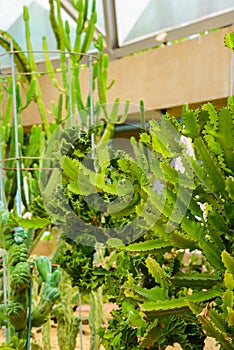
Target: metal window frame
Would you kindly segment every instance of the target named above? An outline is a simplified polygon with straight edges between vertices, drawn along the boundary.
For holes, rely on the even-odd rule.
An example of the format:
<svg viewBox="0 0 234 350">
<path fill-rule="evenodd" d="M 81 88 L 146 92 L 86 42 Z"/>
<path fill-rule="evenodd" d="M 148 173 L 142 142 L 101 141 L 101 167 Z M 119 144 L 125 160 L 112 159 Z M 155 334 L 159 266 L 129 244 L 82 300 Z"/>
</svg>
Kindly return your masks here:
<svg viewBox="0 0 234 350">
<path fill-rule="evenodd" d="M 167 42 L 169 42 L 191 36 L 192 35 L 211 30 L 219 27 L 223 27 L 231 25 L 234 23 L 234 7 L 230 9 L 221 11 L 188 23 L 185 23 L 177 27 L 167 28 L 159 32 L 156 32 L 149 35 L 143 36 L 138 39 L 134 40 L 123 45 L 119 45 L 118 36 L 116 8 L 116 0 L 102 0 L 103 4 L 105 27 L 105 36 L 96 26 L 95 38 L 97 38 L 98 34 L 102 33 L 104 40 L 106 51 L 109 55 L 109 60 L 117 59 L 135 52 L 148 49 L 162 44 L 162 42 L 157 41 L 156 37 L 160 32 L 165 31 L 167 34 Z M 61 4 L 65 11 L 76 21 L 77 16 L 77 12 L 71 4 L 71 0 L 61 0 Z"/>
</svg>

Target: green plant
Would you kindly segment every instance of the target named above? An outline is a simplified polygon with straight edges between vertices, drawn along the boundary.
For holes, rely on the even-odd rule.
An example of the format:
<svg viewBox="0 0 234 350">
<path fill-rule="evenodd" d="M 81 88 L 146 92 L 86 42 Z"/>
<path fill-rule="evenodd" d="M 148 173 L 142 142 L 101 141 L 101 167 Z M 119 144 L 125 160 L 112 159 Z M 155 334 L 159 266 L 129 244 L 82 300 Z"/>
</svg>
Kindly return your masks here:
<svg viewBox="0 0 234 350">
<path fill-rule="evenodd" d="M 119 305 L 119 311 L 113 312 L 113 319 L 106 330 L 102 329 L 99 334 L 107 348 L 123 349 L 127 337 L 131 337 L 132 348 L 158 348 L 167 346 L 177 341 L 187 348 L 193 349 L 196 341 L 196 348 L 203 348 L 205 335 L 213 336 L 223 349 L 232 349 L 233 329 L 233 210 L 233 147 L 234 143 L 233 120 L 233 99 L 230 96 L 227 107 L 217 112 L 211 102 L 194 111 L 185 108 L 181 124 L 167 115 L 160 123 L 166 127 L 166 133 L 161 133 L 157 122 L 151 121 L 149 131 L 141 134 L 140 143 L 149 149 L 159 159 L 151 170 L 165 187 L 166 197 L 163 203 L 159 193 L 150 193 L 150 205 L 144 216 L 145 225 L 152 223 L 152 213 L 159 212 L 158 220 L 151 225 L 151 229 L 134 243 L 125 247 L 121 241 L 120 230 L 112 231 L 114 235 L 107 240 L 109 247 L 106 251 L 107 263 L 103 265 L 101 270 L 89 264 L 89 275 L 90 289 L 95 288 L 95 282 L 104 278 L 106 287 L 104 293 Z M 73 185 L 74 179 L 73 174 L 78 174 L 81 158 L 75 158 L 76 149 L 81 150 L 79 143 L 68 156 L 70 160 L 63 162 L 65 192 L 78 216 L 82 213 L 89 223 L 95 215 L 95 225 L 100 228 L 99 235 L 94 238 L 106 240 L 105 223 L 118 227 L 132 220 L 138 212 L 143 198 L 147 198 L 148 188 L 141 175 L 141 183 L 136 182 L 140 177 L 139 168 L 132 165 L 126 155 L 124 160 L 105 152 L 106 167 L 100 167 L 100 177 L 96 183 L 101 195 L 109 202 L 116 198 L 115 189 L 101 181 L 101 177 L 110 176 L 110 185 L 124 178 L 135 184 L 137 191 L 140 195 L 133 205 L 127 206 L 121 215 L 108 217 L 106 213 L 93 213 L 86 205 L 79 211 L 83 199 L 78 188 Z M 184 170 L 178 177 L 173 160 L 185 151 L 181 143 L 171 136 L 174 129 L 179 135 L 190 139 L 194 155 L 185 157 L 181 160 Z M 83 249 L 75 241 L 82 237 L 73 236 L 73 245 L 75 254 Z M 86 181 L 92 182 L 94 170 L 85 168 Z M 189 264 L 184 262 L 185 252 L 190 252 Z M 186 195 L 188 190 L 192 190 L 191 199 L 188 203 Z M 83 283 L 85 275 L 79 274 L 79 283 Z M 116 331 L 116 322 L 121 323 L 121 331 Z M 120 264 L 120 255 L 124 253 L 124 265 Z M 96 241 L 88 231 L 90 242 Z M 139 163 L 143 154 L 137 152 Z M 67 264 L 68 270 L 76 259 Z M 68 218 L 70 214 L 65 211 L 63 217 Z M 180 190 L 181 178 L 184 191 Z M 111 163 L 111 175 L 107 170 Z M 103 155 L 100 149 L 99 162 Z M 131 318 L 126 317 L 131 309 Z M 191 177 L 190 166 L 193 171 L 192 182 Z M 64 223 L 64 233 L 67 222 L 65 218 Z M 78 263 L 82 264 L 82 260 L 78 257 Z M 144 158 L 145 168 L 148 160 Z M 116 159 L 115 163 L 108 159 Z M 171 142 L 169 149 L 167 141 Z M 168 233 L 168 227 L 173 229 Z M 134 241 L 134 235 L 129 237 Z M 113 248 L 113 253 L 107 258 Z M 105 219 L 101 220 L 103 214 Z"/>
<path fill-rule="evenodd" d="M 13 337 L 10 343 L 4 343 L 4 342 L 0 345 L 0 349 L 3 350 L 23 350 L 25 349 L 25 345 L 26 345 L 25 341 L 21 339 L 20 340 L 16 337 Z"/>
<path fill-rule="evenodd" d="M 41 291 L 39 297 L 39 303 L 33 310 L 29 310 L 31 288 L 30 283 L 33 266 L 33 262 L 29 259 L 31 240 L 33 236 L 30 233 L 30 229 L 35 229 L 48 224 L 48 220 L 39 218 L 36 220 L 24 219 L 20 218 L 15 214 L 9 214 L 1 202 L 0 214 L 1 218 L 0 247 L 6 251 L 6 255 L 8 283 L 8 293 L 7 304 L 1 304 L 1 327 L 4 325 L 8 327 L 9 342 L 14 338 L 14 336 L 26 344 L 29 321 L 30 318 L 32 327 L 37 327 L 45 323 L 56 299 L 60 296 L 58 286 L 60 278 L 60 274 L 58 270 L 52 273 L 50 263 L 47 257 L 39 257 L 36 262 L 38 270 L 43 282 Z"/>
<path fill-rule="evenodd" d="M 211 103 L 207 103 L 197 110 L 185 110 L 182 116 L 182 122 L 178 123 L 168 115 L 164 117 L 175 126 L 180 135 L 188 137 L 193 147 L 194 155 L 190 159 L 194 173 L 193 186 L 193 193 L 191 201 L 181 222 L 177 224 L 177 228 L 167 233 L 168 222 L 171 218 L 172 209 L 168 210 L 167 205 L 174 206 L 177 200 L 178 182 L 171 161 L 174 155 L 160 145 L 155 123 L 151 122 L 150 132 L 141 134 L 141 142 L 152 148 L 154 152 L 160 153 L 160 168 L 166 172 L 168 199 L 160 217 L 158 221 L 154 226 L 154 240 L 148 240 L 146 236 L 143 242 L 134 243 L 126 247 L 118 248 L 135 254 L 147 253 L 145 260 L 146 267 L 154 280 L 148 288 L 142 287 L 145 277 L 131 279 L 128 283 L 124 283 L 122 287 L 124 291 L 120 306 L 122 310 L 125 301 L 135 304 L 142 312 L 142 320 L 147 320 L 147 326 L 139 344 L 139 348 L 157 348 L 171 344 L 176 340 L 187 348 L 202 347 L 205 334 L 215 338 L 220 345 L 222 349 L 233 349 L 233 262 L 233 219 L 234 199 L 233 194 L 234 184 L 233 180 L 234 148 L 233 97 L 229 97 L 227 107 L 217 111 Z M 200 264 L 190 259 L 190 264 L 184 265 L 183 260 L 186 250 L 193 254 L 199 251 Z M 180 328 L 175 328 L 177 338 L 171 338 L 167 332 L 171 321 Z M 103 337 L 104 341 L 113 330 L 111 323 Z M 160 247 L 166 248 L 166 253 L 156 254 Z M 152 210 L 157 210 L 159 203 L 154 200 Z M 191 343 L 191 339 L 196 339 L 195 344 Z M 200 334 L 203 329 L 204 336 Z M 192 330 L 191 336 L 188 329 Z M 182 197 L 180 205 L 183 205 Z"/>
<path fill-rule="evenodd" d="M 60 293 L 60 298 L 53 309 L 52 316 L 56 318 L 58 330 L 58 343 L 60 349 L 74 350 L 76 347 L 76 341 L 77 335 L 79 331 L 80 321 L 79 317 L 74 315 L 74 309 L 76 309 L 78 301 L 78 292 L 72 286 L 71 280 L 69 276 L 66 272 L 62 270 L 61 272 L 62 278 L 61 276 Z"/>
<path fill-rule="evenodd" d="M 43 98 L 43 92 L 40 85 L 40 78 L 42 74 L 37 72 L 37 66 L 32 47 L 30 31 L 30 17 L 27 7 L 24 8 L 25 36 L 28 54 L 24 53 L 17 42 L 8 33 L 1 31 L 0 44 L 9 52 L 11 39 L 13 43 L 13 49 L 18 52 L 14 55 L 18 70 L 16 87 L 9 79 L 5 79 L 4 88 L 1 92 L 1 104 L 6 93 L 8 98 L 6 109 L 1 116 L 1 125 L 2 159 L 8 159 L 5 163 L 6 178 L 4 184 L 8 210 L 14 210 L 17 204 L 16 195 L 17 191 L 21 191 L 23 206 L 23 214 L 30 212 L 33 216 L 30 222 L 14 217 L 14 223 L 29 229 L 28 247 L 27 255 L 23 239 L 20 248 L 13 241 L 13 237 L 9 235 L 9 248 L 13 251 L 17 250 L 20 257 L 24 252 L 24 261 L 17 261 L 15 255 L 16 272 L 22 272 L 23 268 L 30 274 L 28 261 L 30 252 L 40 238 L 44 231 L 50 223 L 42 201 L 39 195 L 38 180 L 39 159 L 51 133 L 55 130 L 57 125 L 62 124 L 66 127 L 74 123 L 74 115 L 79 114 L 82 127 L 90 127 L 90 111 L 91 103 L 89 94 L 85 101 L 81 94 L 79 78 L 81 63 L 93 39 L 96 18 L 95 1 L 93 1 L 90 18 L 88 14 L 89 0 L 73 2 L 72 4 L 78 12 L 76 36 L 74 43 L 71 43 L 69 24 L 62 21 L 60 1 L 50 1 L 50 18 L 57 42 L 57 46 L 60 51 L 60 70 L 56 70 L 53 66 L 45 36 L 42 41 L 47 72 L 52 82 L 59 94 L 57 102 L 51 101 L 51 111 L 46 110 Z M 97 84 L 100 100 L 96 103 L 95 110 L 104 110 L 109 123 L 106 127 L 106 133 L 113 129 L 113 123 L 118 121 L 116 108 L 120 104 L 117 98 L 115 105 L 115 113 L 111 113 L 109 118 L 106 106 L 100 107 L 100 102 L 103 103 L 103 97 L 113 82 L 108 86 L 107 76 L 108 56 L 103 53 L 103 45 L 101 36 L 99 36 L 97 46 L 99 50 L 98 61 L 93 63 L 93 90 Z M 43 270 L 38 261 L 38 267 L 41 272 L 43 281 L 34 297 L 36 299 L 31 320 L 34 327 L 44 323 L 43 330 L 46 334 L 47 319 L 50 315 L 50 303 L 56 299 L 58 290 L 50 288 L 54 281 L 44 277 Z M 10 118 L 12 111 L 14 87 L 16 91 L 16 107 L 18 126 L 20 165 L 25 170 L 21 170 L 20 175 L 21 189 L 17 188 L 17 183 L 15 151 L 15 131 L 10 122 Z M 23 131 L 22 120 L 24 112 L 32 101 L 36 103 L 42 121 L 42 125 L 32 127 L 30 136 Z M 19 288 L 24 287 L 26 296 L 28 291 L 28 284 L 25 277 L 22 286 L 16 281 L 17 288 L 16 297 L 22 298 L 23 292 Z M 61 310 L 66 320 L 66 327 L 71 327 L 70 312 L 66 314 L 66 310 Z M 94 123 L 99 125 L 100 130 L 105 128 L 104 123 L 97 119 Z M 48 112 L 55 118 L 51 124 L 47 117 Z M 21 302 L 25 313 L 27 302 L 26 298 Z M 69 52 L 70 68 L 68 69 L 67 53 Z M 77 322 L 74 318 L 74 328 L 77 332 Z M 62 75 L 62 83 L 59 82 L 58 75 Z M 26 99 L 23 98 L 23 90 L 26 90 Z M 28 185 L 28 191 L 25 190 L 25 179 Z M 69 346 L 74 348 L 74 338 Z M 97 299 L 93 293 L 93 300 Z M 23 338 L 24 334 L 17 334 Z M 27 317 L 23 317 L 24 323 Z M 70 72 L 70 82 L 68 76 Z"/>
<path fill-rule="evenodd" d="M 54 68 L 50 59 L 46 39 L 42 40 L 48 74 L 58 92 L 58 102 L 52 101 L 50 113 L 54 116 L 54 123 L 48 122 L 40 84 L 40 74 L 36 73 L 36 64 L 32 51 L 27 58 L 13 39 L 19 73 L 27 73 L 27 94 L 24 103 L 22 97 L 22 84 L 16 83 L 19 144 L 21 157 L 40 156 L 49 135 L 54 132 L 48 148 L 52 161 L 43 160 L 41 166 L 48 168 L 60 166 L 62 173 L 58 187 L 56 181 L 48 181 L 56 172 L 42 172 L 40 179 L 45 190 L 44 204 L 38 190 L 38 171 L 25 175 L 29 186 L 28 197 L 22 185 L 22 199 L 25 209 L 33 212 L 32 220 L 22 219 L 2 208 L 1 246 L 7 251 L 10 288 L 8 305 L 1 304 L 0 323 L 10 326 L 11 332 L 24 339 L 27 320 L 28 290 L 32 269 L 29 254 L 34 239 L 38 239 L 50 222 L 45 206 L 63 233 L 59 251 L 56 259 L 72 278 L 71 282 L 63 274 L 61 290 L 61 302 L 72 293 L 72 285 L 78 287 L 83 292 L 91 293 L 90 300 L 95 308 L 101 306 L 100 286 L 104 285 L 103 293 L 120 307 L 111 313 L 113 317 L 106 328 L 99 329 L 98 334 L 107 349 L 159 349 L 177 341 L 186 349 L 202 348 L 206 334 L 216 338 L 222 349 L 233 349 L 233 299 L 234 277 L 233 240 L 234 195 L 233 174 L 234 170 L 233 97 L 229 98 L 227 107 L 218 111 L 209 103 L 194 111 L 185 108 L 181 124 L 166 115 L 159 123 L 151 121 L 149 131 L 141 133 L 139 145 L 132 139 L 134 157 L 107 147 L 114 132 L 114 125 L 123 123 L 128 112 L 128 100 L 123 115 L 119 118 L 119 98 L 115 99 L 112 109 L 108 111 L 106 90 L 113 84 L 108 84 L 108 57 L 105 53 L 101 36 L 97 39 L 98 60 L 93 63 L 93 90 L 97 85 L 99 101 L 94 104 L 94 125 L 90 125 L 90 94 L 84 100 L 81 95 L 79 77 L 81 62 L 91 43 L 96 19 L 95 2 L 93 2 L 90 20 L 87 15 L 88 1 L 74 1 L 73 5 L 78 11 L 76 39 L 72 46 L 68 23 L 62 24 L 59 0 L 57 0 L 55 12 L 54 2 L 50 0 L 50 18 L 60 52 L 62 83 L 56 78 L 58 73 Z M 52 270 L 48 258 L 40 257 L 36 264 L 41 279 L 36 296 L 31 320 L 33 326 L 47 325 L 53 305 L 59 296 L 58 284 L 60 272 Z M 3 158 L 14 158 L 15 154 L 14 128 L 10 127 L 10 117 L 12 109 L 13 85 L 8 83 L 3 85 L 8 95 L 7 108 L 1 118 L 1 135 Z M 72 334 L 66 348 L 74 348 L 78 319 L 72 315 L 72 303 L 64 307 L 58 301 L 54 309 L 59 325 L 59 344 L 64 349 L 64 334 L 69 330 Z M 44 127 L 33 127 L 29 141 L 25 145 L 21 117 L 23 112 L 33 100 L 37 103 Z M 16 180 L 15 164 L 15 158 L 7 161 L 5 188 L 9 211 L 15 208 Z M 186 152 L 186 148 L 174 137 L 174 133 L 190 139 L 194 152 L 194 157 L 185 157 L 181 160 L 184 173 L 176 170 L 173 161 Z M 98 242 L 107 243 L 101 266 L 96 266 L 94 256 Z M 94 336 L 100 319 L 94 320 L 94 308 L 90 316 L 93 346 L 98 349 L 100 339 Z M 24 14 L 27 49 L 31 51 L 29 20 L 28 10 L 24 7 Z M 67 71 L 66 51 L 70 52 L 71 74 L 72 106 L 69 97 L 70 92 Z M 2 32 L 0 43 L 9 51 L 11 36 Z M 81 121 L 79 127 L 72 127 L 69 117 L 78 113 Z M 38 168 L 40 162 L 24 159 L 23 166 Z M 226 46 L 233 48 L 233 34 L 226 36 Z M 105 210 L 100 209 L 96 192 L 105 203 Z M 137 218 L 142 216 L 138 226 L 126 226 Z M 95 161 L 92 156 L 93 137 L 97 148 Z M 189 263 L 183 262 L 186 251 L 191 254 Z M 156 178 L 162 188 L 155 191 L 154 184 Z M 74 220 L 74 214 L 82 220 L 77 224 Z M 87 199 L 91 200 L 93 207 L 88 205 Z M 134 191 L 129 191 L 128 182 Z M 147 201 L 149 205 L 142 211 Z M 9 347 L 17 346 L 10 342 Z M 151 228 L 145 233 L 145 227 Z"/>
<path fill-rule="evenodd" d="M 234 50 L 234 33 L 232 32 L 225 35 L 225 45 L 229 48 L 233 50 Z"/>
</svg>

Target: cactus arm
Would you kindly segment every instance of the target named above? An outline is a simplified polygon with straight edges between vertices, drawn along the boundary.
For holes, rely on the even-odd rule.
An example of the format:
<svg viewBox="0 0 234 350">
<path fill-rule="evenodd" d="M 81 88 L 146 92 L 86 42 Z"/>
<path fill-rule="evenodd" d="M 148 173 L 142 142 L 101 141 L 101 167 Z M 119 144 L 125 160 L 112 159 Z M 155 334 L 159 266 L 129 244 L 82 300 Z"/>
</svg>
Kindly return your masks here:
<svg viewBox="0 0 234 350">
<path fill-rule="evenodd" d="M 97 334 L 97 330 L 102 326 L 105 321 L 104 313 L 103 308 L 102 293 L 102 289 L 100 288 L 96 291 L 92 291 L 89 296 L 90 309 L 89 318 L 89 324 L 91 331 L 90 345 L 90 349 L 97 350 L 100 348 L 100 338 Z"/>
<path fill-rule="evenodd" d="M 23 8 L 23 16 L 25 24 L 25 30 L 26 42 L 28 53 L 28 57 L 29 61 L 30 69 L 32 72 L 36 72 L 36 63 L 34 58 L 33 49 L 31 42 L 31 37 L 29 23 L 30 18 L 29 14 L 28 9 L 25 5 Z"/>
<path fill-rule="evenodd" d="M 15 39 L 8 33 L 4 31 L 0 30 L 0 44 L 7 52 L 11 51 L 10 47 L 10 43 L 12 39 L 13 46 L 13 50 L 17 52 L 14 55 L 17 67 L 20 72 L 30 72 L 29 63 L 27 58 L 22 49 Z M 30 75 L 26 75 L 26 78 L 30 83 L 31 77 Z"/>
<path fill-rule="evenodd" d="M 53 307 L 55 302 L 60 296 L 60 292 L 58 287 L 60 279 L 60 275 L 59 271 L 52 272 L 51 264 L 49 260 L 46 256 L 41 256 L 37 259 L 36 263 L 39 273 L 42 278 L 44 284 L 41 291 L 40 296 L 39 302 L 33 310 L 32 315 L 32 326 L 38 327 L 44 324 L 48 319 Z"/>
<path fill-rule="evenodd" d="M 69 52 L 71 51 L 71 47 L 68 36 L 66 34 L 61 16 L 61 5 L 60 0 L 56 0 L 57 6 L 57 15 L 58 25 L 58 29 L 60 33 L 61 41 L 61 49 L 64 50 L 65 50 L 65 47 Z"/>
<path fill-rule="evenodd" d="M 95 24 L 97 19 L 97 15 L 96 12 L 93 12 L 89 21 L 88 26 L 86 29 L 85 37 L 82 43 L 81 48 L 81 53 L 83 53 L 87 52 L 90 46 L 93 39 L 93 37 L 95 29 Z"/>
<path fill-rule="evenodd" d="M 59 292 L 58 288 L 51 288 L 48 281 L 43 287 L 42 290 L 40 297 L 40 301 L 34 309 L 32 313 L 32 320 L 31 318 L 32 323 L 32 327 L 39 327 L 45 323 L 48 319 L 51 311 L 55 302 L 58 298 L 59 296 Z"/>
<path fill-rule="evenodd" d="M 3 119 L 3 122 L 5 126 L 8 125 L 10 125 L 12 111 L 13 105 L 13 98 L 12 81 L 9 85 L 8 92 L 8 96 L 5 111 Z"/>
<path fill-rule="evenodd" d="M 74 67 L 74 73 L 75 77 L 74 81 L 75 95 L 75 100 L 77 107 L 77 108 L 80 113 L 85 110 L 85 108 L 84 104 L 82 100 L 81 91 L 80 85 L 79 76 L 80 69 L 78 65 L 76 64 Z"/>
<path fill-rule="evenodd" d="M 58 81 L 55 76 L 54 69 L 49 56 L 47 43 L 45 35 L 42 39 L 42 43 L 44 55 L 47 71 L 50 77 L 53 84 L 58 91 L 63 92 L 64 92 L 64 89 L 59 85 Z"/>
<path fill-rule="evenodd" d="M 76 35 L 74 43 L 74 47 L 73 51 L 78 53 L 79 51 L 80 53 L 81 35 L 82 31 L 84 27 L 85 20 L 84 13 L 85 9 L 83 4 L 83 0 L 79 1 L 79 9 L 77 5 L 78 14 L 76 30 Z"/>
<path fill-rule="evenodd" d="M 33 51 L 30 35 L 29 20 L 30 19 L 27 7 L 25 6 L 24 5 L 24 10 L 23 15 L 24 13 L 25 29 L 26 41 L 28 52 L 29 62 L 31 71 L 35 72 L 37 71 L 37 67 L 34 56 Z M 45 106 L 42 98 L 42 94 L 38 78 L 37 78 L 35 74 L 35 99 L 37 102 L 41 117 L 47 135 L 51 134 L 50 133 L 49 128 L 49 123 L 47 119 L 47 115 Z"/>
<path fill-rule="evenodd" d="M 75 350 L 76 348 L 76 341 L 79 330 L 80 321 L 79 317 L 75 317 L 75 315 L 72 319 L 71 332 L 69 346 L 71 350 Z"/>
<path fill-rule="evenodd" d="M 60 50 L 61 48 L 61 36 L 58 25 L 55 14 L 54 0 L 49 0 L 50 10 L 50 22 L 57 42 L 57 49 Z"/>
<path fill-rule="evenodd" d="M 38 108 L 41 116 L 42 122 L 44 126 L 46 135 L 48 136 L 50 135 L 50 131 L 49 124 L 47 117 L 46 109 L 43 101 L 42 94 L 40 86 L 38 79 L 36 79 L 35 88 L 35 98 L 38 105 Z"/>
<path fill-rule="evenodd" d="M 101 105 L 105 105 L 107 101 L 106 96 L 105 84 L 106 74 L 103 74 L 103 41 L 101 36 L 99 36 L 97 45 L 100 51 L 99 50 L 98 57 L 98 69 L 97 76 L 98 94 L 100 102 Z"/>
<path fill-rule="evenodd" d="M 36 82 L 34 78 L 33 78 L 30 83 L 29 88 L 27 93 L 26 98 L 25 104 L 21 106 L 21 111 L 22 111 L 27 108 L 34 98 L 35 90 L 35 84 Z"/>
<path fill-rule="evenodd" d="M 52 271 L 50 262 L 48 258 L 49 257 L 43 256 L 39 256 L 36 261 L 36 265 L 39 273 L 43 281 L 44 282 L 48 281 L 51 277 L 51 275 Z"/>
<path fill-rule="evenodd" d="M 50 336 L 51 326 L 50 317 L 48 317 L 48 321 L 42 325 L 42 337 L 43 349 L 46 350 L 51 350 L 51 334 Z"/>
</svg>

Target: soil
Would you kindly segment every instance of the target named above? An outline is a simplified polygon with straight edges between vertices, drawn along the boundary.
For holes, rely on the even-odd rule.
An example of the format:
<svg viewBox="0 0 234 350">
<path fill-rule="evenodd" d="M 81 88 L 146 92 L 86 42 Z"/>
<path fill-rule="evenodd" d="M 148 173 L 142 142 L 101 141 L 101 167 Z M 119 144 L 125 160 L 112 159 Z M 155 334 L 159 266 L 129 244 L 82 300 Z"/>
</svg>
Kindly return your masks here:
<svg viewBox="0 0 234 350">
<path fill-rule="evenodd" d="M 82 324 L 82 350 L 90 350 L 90 330 L 88 324 L 84 324 L 83 326 Z M 58 345 L 56 324 L 52 320 L 51 322 L 51 350 L 60 350 Z M 206 341 L 205 342 L 204 350 L 215 350 L 219 349 L 219 348 L 215 346 L 215 340 L 212 338 L 207 337 Z M 89 312 L 89 306 L 87 305 L 82 305 L 82 315 L 83 317 L 87 317 Z M 113 307 L 113 305 L 109 304 L 105 306 L 106 317 L 109 318 L 110 316 L 110 312 Z M 179 344 L 175 343 L 173 347 L 171 346 L 167 347 L 167 350 L 180 350 L 182 349 Z M 81 347 L 80 334 L 78 334 L 77 339 L 76 346 L 76 350 L 81 350 Z M 4 340 L 4 329 L 0 329 L 0 345 Z M 37 339 L 40 343 L 41 341 L 41 333 L 38 333 L 34 331 L 35 339 Z M 101 346 L 100 350 L 105 350 L 105 348 Z"/>
</svg>

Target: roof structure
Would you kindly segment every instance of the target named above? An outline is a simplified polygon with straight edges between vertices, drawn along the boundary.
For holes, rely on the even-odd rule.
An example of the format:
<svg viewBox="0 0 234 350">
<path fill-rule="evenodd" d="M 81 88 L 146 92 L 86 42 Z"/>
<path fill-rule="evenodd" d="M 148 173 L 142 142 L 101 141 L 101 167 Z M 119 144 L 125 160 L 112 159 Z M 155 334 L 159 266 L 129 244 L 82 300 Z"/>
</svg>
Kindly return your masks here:
<svg viewBox="0 0 234 350">
<path fill-rule="evenodd" d="M 100 0 L 103 7 L 105 22 L 105 34 L 107 49 L 111 58 L 118 58 L 131 53 L 157 46 L 165 42 L 169 43 L 175 40 L 196 35 L 202 32 L 233 24 L 234 18 L 234 4 L 232 0 L 188 0 L 127 0 Z M 65 2 L 70 0 L 62 0 Z"/>
<path fill-rule="evenodd" d="M 160 45 L 165 42 L 169 43 L 175 40 L 196 35 L 202 32 L 233 24 L 234 20 L 234 0 L 140 0 L 96 0 L 96 4 L 98 16 L 96 27 L 96 34 L 101 33 L 105 40 L 106 50 L 109 54 L 110 59 L 115 59 L 138 51 L 148 49 Z M 2 0 L 0 16 L 0 29 L 7 31 L 15 38 L 24 49 L 26 45 L 25 42 L 23 16 L 23 5 L 28 6 L 30 15 L 32 41 L 34 50 L 42 50 L 42 36 L 47 36 L 48 47 L 52 50 L 56 49 L 56 43 L 48 20 L 49 16 L 49 4 L 48 0 L 7 0 L 4 7 L 4 0 Z M 73 6 L 71 0 L 60 0 L 63 10 L 62 17 L 68 20 L 71 28 L 71 34 L 75 33 L 77 12 Z M 42 59 L 42 54 L 38 56 L 38 60 Z M 1 66 L 6 63 L 1 59 Z M 89 51 L 94 51 L 93 45 Z M 91 9 L 92 0 L 89 0 Z M 0 52 L 4 52 L 2 48 Z"/>
</svg>

